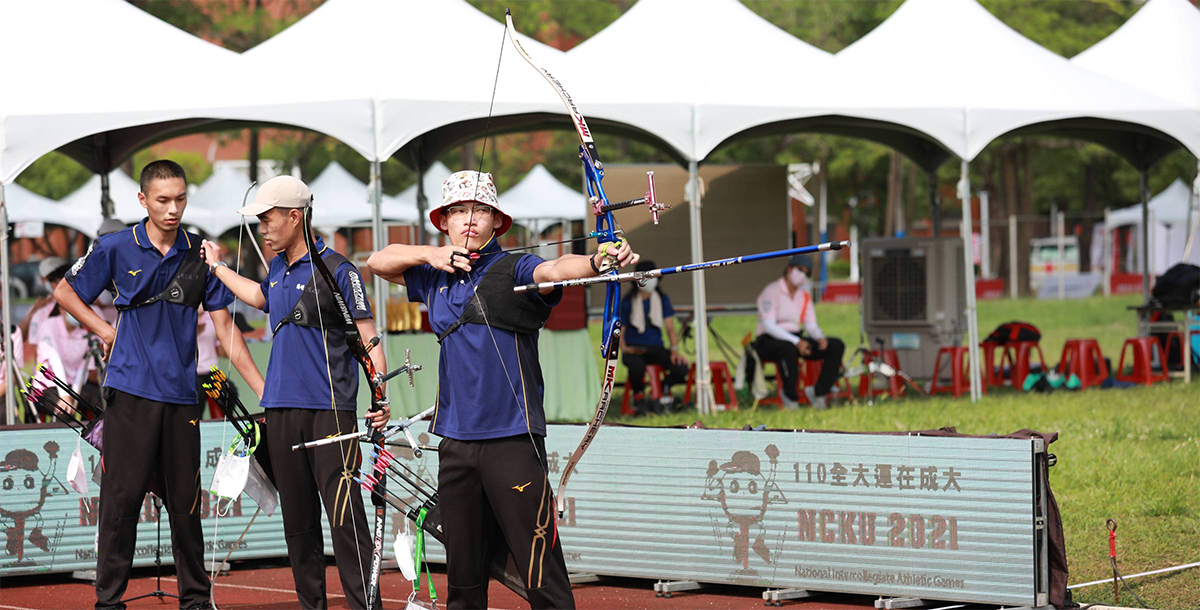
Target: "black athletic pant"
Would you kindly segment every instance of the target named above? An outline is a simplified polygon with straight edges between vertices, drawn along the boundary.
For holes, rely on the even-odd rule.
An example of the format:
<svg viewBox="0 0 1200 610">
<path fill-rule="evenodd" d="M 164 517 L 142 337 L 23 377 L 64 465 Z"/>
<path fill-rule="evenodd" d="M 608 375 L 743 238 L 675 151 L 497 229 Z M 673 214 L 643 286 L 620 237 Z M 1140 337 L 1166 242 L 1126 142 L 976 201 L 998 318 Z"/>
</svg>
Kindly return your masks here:
<svg viewBox="0 0 1200 610">
<path fill-rule="evenodd" d="M 689 367 L 685 364 L 676 365 L 671 362 L 670 351 L 663 346 L 629 346 L 646 350 L 642 353 L 636 354 L 629 353 L 623 354 L 622 361 L 628 369 L 627 376 L 627 383 L 635 394 L 643 393 L 646 384 L 645 375 L 646 367 L 651 364 L 660 366 L 668 373 L 664 384 L 670 386 L 686 382 Z"/>
<path fill-rule="evenodd" d="M 328 517 L 335 558 L 344 594 L 351 608 L 365 608 L 366 588 L 373 546 L 372 531 L 366 520 L 360 486 L 351 479 L 361 464 L 360 442 L 352 441 L 293 452 L 290 448 L 296 444 L 356 431 L 356 412 L 292 408 L 270 408 L 265 410 L 269 454 L 279 493 L 286 543 L 299 603 L 303 609 L 322 609 L 327 607 L 324 551 L 321 518 L 322 503 Z"/>
<path fill-rule="evenodd" d="M 157 402 L 110 388 L 104 420 L 103 483 L 100 488 L 100 507 L 96 588 L 96 608 L 125 608 L 120 600 L 125 592 L 135 550 L 138 520 L 152 475 L 158 477 L 169 522 L 181 609 L 209 604 L 210 582 L 203 563 L 204 546 L 200 516 L 201 507 L 199 406 Z"/>
<path fill-rule="evenodd" d="M 535 609 L 550 608 L 573 609 L 575 605 L 555 520 L 552 491 L 546 473 L 544 439 L 535 435 L 537 451 L 528 434 L 503 438 L 477 441 L 442 440 L 439 446 L 439 504 L 445 532 L 448 584 L 446 606 L 448 610 L 474 610 L 487 608 L 489 571 L 488 566 L 494 544 L 506 544 L 525 580 L 530 606 Z"/>
<path fill-rule="evenodd" d="M 798 358 L 800 358 L 799 352 L 794 344 L 764 334 L 757 338 L 754 345 L 761 360 L 777 362 L 777 372 L 783 385 L 784 393 L 791 401 L 798 401 L 798 382 L 800 375 Z M 819 349 L 816 342 L 806 338 L 802 338 L 810 347 L 810 354 L 803 357 L 807 360 L 818 360 L 823 361 L 822 371 L 814 387 L 815 396 L 826 396 L 840 375 L 843 355 L 845 350 L 844 342 L 835 338 L 827 338 L 827 347 L 823 350 Z"/>
</svg>

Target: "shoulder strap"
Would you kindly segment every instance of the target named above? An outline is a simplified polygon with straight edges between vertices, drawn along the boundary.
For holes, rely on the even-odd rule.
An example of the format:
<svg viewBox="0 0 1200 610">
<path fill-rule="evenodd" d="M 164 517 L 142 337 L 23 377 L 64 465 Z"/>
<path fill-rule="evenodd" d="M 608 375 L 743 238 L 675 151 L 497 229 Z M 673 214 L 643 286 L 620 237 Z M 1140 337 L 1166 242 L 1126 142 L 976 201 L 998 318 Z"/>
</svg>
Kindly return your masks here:
<svg viewBox="0 0 1200 610">
<path fill-rule="evenodd" d="M 203 300 L 206 288 L 208 270 L 203 258 L 199 239 L 194 239 L 191 246 L 183 255 L 183 260 L 166 288 L 155 296 L 137 303 L 117 308 L 123 311 L 150 305 L 159 301 L 164 301 L 183 305 L 197 309 Z"/>
<path fill-rule="evenodd" d="M 320 308 L 316 304 L 317 295 L 315 282 L 320 281 L 323 288 L 325 281 L 317 275 L 312 275 L 309 279 L 291 312 L 280 320 L 273 330 L 276 334 L 285 324 L 292 323 L 299 326 L 316 327 L 321 323 L 316 319 L 316 313 L 319 309 L 327 325 L 339 325 L 343 323 L 340 317 L 336 317 L 337 311 L 331 295 L 326 292 L 322 292 Z M 326 248 L 327 253 L 322 255 L 322 259 L 335 273 L 340 266 L 349 261 L 346 257 L 331 248 Z M 340 290 L 339 286 L 331 286 L 328 290 Z"/>
<path fill-rule="evenodd" d="M 515 293 L 512 289 L 516 282 L 514 275 L 515 267 L 526 254 L 516 255 L 506 254 L 490 266 L 479 281 L 473 298 L 467 305 L 457 320 L 438 336 L 439 344 L 449 335 L 466 323 L 487 324 L 490 320 L 491 326 L 517 333 L 533 333 L 540 329 L 549 315 L 551 308 L 531 300 L 528 296 Z"/>
</svg>

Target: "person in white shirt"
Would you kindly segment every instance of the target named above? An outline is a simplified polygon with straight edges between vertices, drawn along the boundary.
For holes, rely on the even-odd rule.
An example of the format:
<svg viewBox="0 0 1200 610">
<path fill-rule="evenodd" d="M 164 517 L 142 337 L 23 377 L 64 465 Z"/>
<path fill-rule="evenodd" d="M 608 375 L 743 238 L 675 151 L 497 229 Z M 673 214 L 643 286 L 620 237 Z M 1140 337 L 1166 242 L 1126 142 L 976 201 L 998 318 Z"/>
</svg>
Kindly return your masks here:
<svg viewBox="0 0 1200 610">
<path fill-rule="evenodd" d="M 761 360 L 776 362 L 786 408 L 797 408 L 799 400 L 798 387 L 800 378 L 799 358 L 823 361 L 823 368 L 815 385 L 804 389 L 813 408 L 827 408 L 827 395 L 840 375 L 845 345 L 840 339 L 825 337 L 818 324 L 809 289 L 808 277 L 812 269 L 810 259 L 803 255 L 794 255 L 789 260 L 782 278 L 765 286 L 757 300 L 758 322 L 754 346 Z"/>
</svg>

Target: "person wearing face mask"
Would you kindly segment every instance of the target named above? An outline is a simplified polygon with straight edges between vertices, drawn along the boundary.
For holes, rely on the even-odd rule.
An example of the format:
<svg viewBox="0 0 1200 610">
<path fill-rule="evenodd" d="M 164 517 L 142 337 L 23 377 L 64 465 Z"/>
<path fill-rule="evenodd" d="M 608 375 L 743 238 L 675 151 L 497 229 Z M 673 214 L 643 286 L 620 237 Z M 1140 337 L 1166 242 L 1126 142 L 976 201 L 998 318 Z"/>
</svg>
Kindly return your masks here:
<svg viewBox="0 0 1200 610">
<path fill-rule="evenodd" d="M 63 259 L 52 255 L 40 261 L 38 267 L 39 275 L 47 294 L 38 298 L 19 324 L 20 329 L 30 344 L 37 345 L 31 338 L 37 331 L 37 327 L 50 316 L 51 311 L 55 309 L 55 301 L 52 295 L 55 286 L 65 275 L 69 267 Z"/>
<path fill-rule="evenodd" d="M 679 336 L 677 332 L 674 317 L 675 313 L 669 296 L 662 292 L 658 278 L 651 278 L 642 286 L 634 284 L 621 301 L 620 316 L 623 331 L 620 338 L 623 364 L 627 367 L 627 383 L 634 394 L 636 408 L 641 415 L 650 412 L 666 412 L 675 403 L 669 387 L 685 382 L 688 370 L 688 363 L 678 350 Z M 663 396 L 660 401 L 652 401 L 644 398 L 645 376 L 646 367 L 651 364 L 661 366 L 668 374 L 664 382 Z M 657 268 L 652 261 L 643 261 L 636 266 L 636 271 L 647 271 Z M 663 334 L 665 328 L 670 346 L 669 350 L 664 344 Z"/>
<path fill-rule="evenodd" d="M 827 395 L 839 376 L 845 347 L 840 339 L 825 337 L 819 326 L 809 289 L 808 277 L 812 268 L 809 256 L 795 255 L 790 258 L 781 278 L 765 287 L 757 299 L 758 322 L 754 346 L 761 360 L 776 361 L 779 380 L 783 385 L 783 400 L 785 408 L 798 408 L 798 381 L 800 377 L 799 358 L 823 361 L 823 368 L 815 386 L 805 388 L 806 395 L 813 407 L 819 409 L 828 408 Z"/>
</svg>

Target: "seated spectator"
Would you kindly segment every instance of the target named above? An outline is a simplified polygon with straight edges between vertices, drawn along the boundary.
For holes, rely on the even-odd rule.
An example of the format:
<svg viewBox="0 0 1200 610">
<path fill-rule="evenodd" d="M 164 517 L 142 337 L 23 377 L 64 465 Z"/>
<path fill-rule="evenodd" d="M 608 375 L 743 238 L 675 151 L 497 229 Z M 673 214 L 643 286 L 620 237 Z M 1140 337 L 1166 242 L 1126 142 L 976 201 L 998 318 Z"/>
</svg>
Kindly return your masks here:
<svg viewBox="0 0 1200 610">
<path fill-rule="evenodd" d="M 652 412 L 666 413 L 675 403 L 670 390 L 671 386 L 686 381 L 688 363 L 678 350 L 679 338 L 674 319 L 675 312 L 669 298 L 661 289 L 658 278 L 652 278 L 643 286 L 634 285 L 623 298 L 620 307 L 620 316 L 622 327 L 620 342 L 622 361 L 628 369 L 626 382 L 633 393 L 637 411 L 641 414 Z M 645 397 L 645 371 L 648 364 L 660 365 L 668 374 L 663 384 L 663 395 L 660 401 L 653 401 Z M 642 261 L 636 267 L 636 271 L 648 271 L 656 268 L 652 261 Z M 665 328 L 671 349 L 665 347 L 662 332 Z"/>
<path fill-rule="evenodd" d="M 840 339 L 825 337 L 819 326 L 809 289 L 809 278 L 812 268 L 809 257 L 797 254 L 790 258 L 781 278 L 767 285 L 757 299 L 758 321 L 754 346 L 762 361 L 775 361 L 777 365 L 778 383 L 782 384 L 784 408 L 798 408 L 798 382 L 802 377 L 799 366 L 799 358 L 823 361 L 823 368 L 815 386 L 805 387 L 806 394 L 813 407 L 819 409 L 827 408 L 827 395 L 840 375 L 845 346 Z"/>
</svg>

